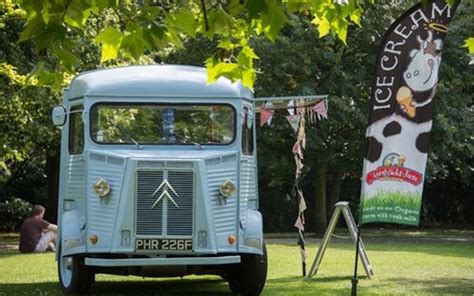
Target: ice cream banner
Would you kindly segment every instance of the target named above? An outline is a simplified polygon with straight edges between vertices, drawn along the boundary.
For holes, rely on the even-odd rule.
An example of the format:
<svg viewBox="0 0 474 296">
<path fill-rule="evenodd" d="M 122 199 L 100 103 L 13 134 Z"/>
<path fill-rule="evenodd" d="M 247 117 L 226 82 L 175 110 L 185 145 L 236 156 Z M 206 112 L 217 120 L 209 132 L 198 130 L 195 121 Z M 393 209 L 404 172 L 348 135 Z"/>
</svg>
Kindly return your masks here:
<svg viewBox="0 0 474 296">
<path fill-rule="evenodd" d="M 415 5 L 394 22 L 384 36 L 377 57 L 371 97 L 371 113 L 366 134 L 367 147 L 364 162 L 359 223 L 380 222 L 414 225 L 418 226 L 423 185 L 434 106 L 435 93 L 439 69 L 442 58 L 441 54 L 444 38 L 448 31 L 448 25 L 456 9 L 458 2 L 450 6 L 445 1 L 435 0 Z"/>
</svg>

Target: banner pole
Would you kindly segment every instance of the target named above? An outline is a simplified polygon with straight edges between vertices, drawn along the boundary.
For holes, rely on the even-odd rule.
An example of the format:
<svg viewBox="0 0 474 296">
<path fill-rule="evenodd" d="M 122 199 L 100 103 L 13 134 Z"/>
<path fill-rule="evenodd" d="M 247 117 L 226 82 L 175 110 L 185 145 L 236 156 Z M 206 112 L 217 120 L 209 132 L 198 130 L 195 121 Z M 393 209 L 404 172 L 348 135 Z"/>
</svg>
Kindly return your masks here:
<svg viewBox="0 0 474 296">
<path fill-rule="evenodd" d="M 358 260 L 359 256 L 360 236 L 360 226 L 361 225 L 357 224 L 357 237 L 356 246 L 355 259 L 354 274 L 351 280 L 352 284 L 352 287 L 351 296 L 356 296 L 357 294 L 358 276 L 357 271 L 358 273 Z"/>
<path fill-rule="evenodd" d="M 304 278 L 306 275 L 306 260 L 303 260 L 302 263 L 302 274 Z M 304 253 L 305 251 L 305 247 L 303 244 L 302 249 Z M 303 255 L 304 257 L 304 254 Z"/>
</svg>

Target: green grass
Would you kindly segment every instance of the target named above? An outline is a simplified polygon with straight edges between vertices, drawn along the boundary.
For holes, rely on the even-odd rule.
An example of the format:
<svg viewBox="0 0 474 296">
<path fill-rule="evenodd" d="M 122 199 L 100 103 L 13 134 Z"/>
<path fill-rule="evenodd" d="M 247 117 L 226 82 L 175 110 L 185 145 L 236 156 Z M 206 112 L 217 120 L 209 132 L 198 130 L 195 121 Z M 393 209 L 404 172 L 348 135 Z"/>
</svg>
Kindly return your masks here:
<svg viewBox="0 0 474 296">
<path fill-rule="evenodd" d="M 366 196 L 361 199 L 361 213 L 362 223 L 379 221 L 380 222 L 396 223 L 400 224 L 417 225 L 419 224 L 419 213 L 421 205 L 421 197 L 419 193 L 415 192 L 402 192 L 391 190 L 379 190 L 375 195 L 368 197 Z"/>
<path fill-rule="evenodd" d="M 385 242 L 366 242 L 366 247 L 376 275 L 370 280 L 362 276 L 359 285 L 359 295 L 385 295 L 402 294 L 406 295 L 453 294 L 473 295 L 474 291 L 474 245 L 471 232 L 469 242 L 439 242 L 407 243 L 389 239 Z M 269 261 L 269 272 L 266 286 L 263 295 L 350 295 L 350 280 L 353 270 L 354 252 L 352 243 L 331 242 L 326 252 L 318 273 L 312 280 L 303 280 L 300 275 L 301 271 L 300 255 L 297 246 L 293 244 L 270 243 L 268 247 Z M 20 254 L 14 250 L 0 250 L 0 295 L 60 295 L 54 254 Z M 192 276 L 181 279 L 163 279 L 143 278 L 132 276 L 126 277 L 107 275 L 97 275 L 97 282 L 92 286 L 91 293 L 103 295 L 132 294 L 179 295 L 186 294 L 217 295 L 228 295 L 229 291 L 225 282 L 214 276 Z M 307 245 L 311 261 L 314 257 L 317 245 Z M 360 265 L 359 275 L 365 275 Z"/>
</svg>

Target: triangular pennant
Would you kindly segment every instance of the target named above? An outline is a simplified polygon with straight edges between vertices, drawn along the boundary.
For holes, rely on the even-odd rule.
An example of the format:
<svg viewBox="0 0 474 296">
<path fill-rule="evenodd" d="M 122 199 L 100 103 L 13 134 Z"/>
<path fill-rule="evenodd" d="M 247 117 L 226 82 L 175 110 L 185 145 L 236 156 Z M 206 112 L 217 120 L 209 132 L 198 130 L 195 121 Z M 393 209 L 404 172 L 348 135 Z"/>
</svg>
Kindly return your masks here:
<svg viewBox="0 0 474 296">
<path fill-rule="evenodd" d="M 272 114 L 268 119 L 267 122 L 268 126 L 272 125 L 271 124 L 274 113 L 274 106 L 272 102 L 267 102 L 265 105 L 265 109 L 270 110 Z"/>
<path fill-rule="evenodd" d="M 295 162 L 296 166 L 295 177 L 299 177 L 301 173 L 301 171 L 304 166 L 300 158 L 296 155 L 295 156 Z"/>
<path fill-rule="evenodd" d="M 314 105 L 312 109 L 318 114 L 318 118 L 321 119 L 321 117 L 327 119 L 328 117 L 327 113 L 328 111 L 327 107 L 326 102 L 325 100 L 322 100 L 320 101 Z"/>
<path fill-rule="evenodd" d="M 273 115 L 273 111 L 272 111 L 265 109 L 262 107 L 260 110 L 260 127 L 261 127 L 270 120 L 270 122 Z"/>
<path fill-rule="evenodd" d="M 286 117 L 291 126 L 294 130 L 296 133 L 297 131 L 299 126 L 300 118 L 301 120 L 301 115 L 288 115 Z"/>
<path fill-rule="evenodd" d="M 293 153 L 299 155 L 297 156 L 301 156 L 302 155 L 302 151 L 301 146 L 299 141 L 296 141 L 294 145 L 292 151 Z"/>
<path fill-rule="evenodd" d="M 295 103 L 294 105 L 294 100 L 290 100 L 287 106 L 288 106 L 288 112 L 291 116 L 295 115 L 294 109 Z"/>
<path fill-rule="evenodd" d="M 298 193 L 300 197 L 299 207 L 299 211 L 300 213 L 304 212 L 307 208 L 305 200 L 303 196 L 303 194 L 301 190 L 298 190 Z"/>
<path fill-rule="evenodd" d="M 294 227 L 298 228 L 299 230 L 304 231 L 304 226 L 303 222 L 301 218 L 301 215 L 298 215 L 298 217 L 296 221 L 295 222 Z"/>
</svg>

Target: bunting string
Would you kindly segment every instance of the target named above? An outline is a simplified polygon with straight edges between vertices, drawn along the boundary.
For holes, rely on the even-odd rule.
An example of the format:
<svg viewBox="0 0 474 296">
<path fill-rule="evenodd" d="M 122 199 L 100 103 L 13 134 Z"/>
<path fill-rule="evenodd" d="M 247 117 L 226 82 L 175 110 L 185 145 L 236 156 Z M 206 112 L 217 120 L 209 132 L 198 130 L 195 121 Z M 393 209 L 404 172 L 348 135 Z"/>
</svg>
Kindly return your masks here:
<svg viewBox="0 0 474 296">
<path fill-rule="evenodd" d="M 305 225 L 305 218 L 304 213 L 307 207 L 302 189 L 300 187 L 300 180 L 303 167 L 304 151 L 306 147 L 306 123 L 313 123 L 327 117 L 327 104 L 326 100 L 321 100 L 315 103 L 307 104 L 305 99 L 290 100 L 287 106 L 288 115 L 282 115 L 275 112 L 275 108 L 271 102 L 264 103 L 260 108 L 260 127 L 266 124 L 270 127 L 273 116 L 281 117 L 285 117 L 288 122 L 295 132 L 297 136 L 294 144 L 292 150 L 295 162 L 295 179 L 291 194 L 292 198 L 297 198 L 298 202 L 298 214 L 294 226 L 298 231 L 298 244 L 300 247 L 300 251 L 302 263 L 303 275 L 306 276 L 306 267 L 307 253 L 305 249 L 305 239 L 304 235 Z"/>
</svg>

